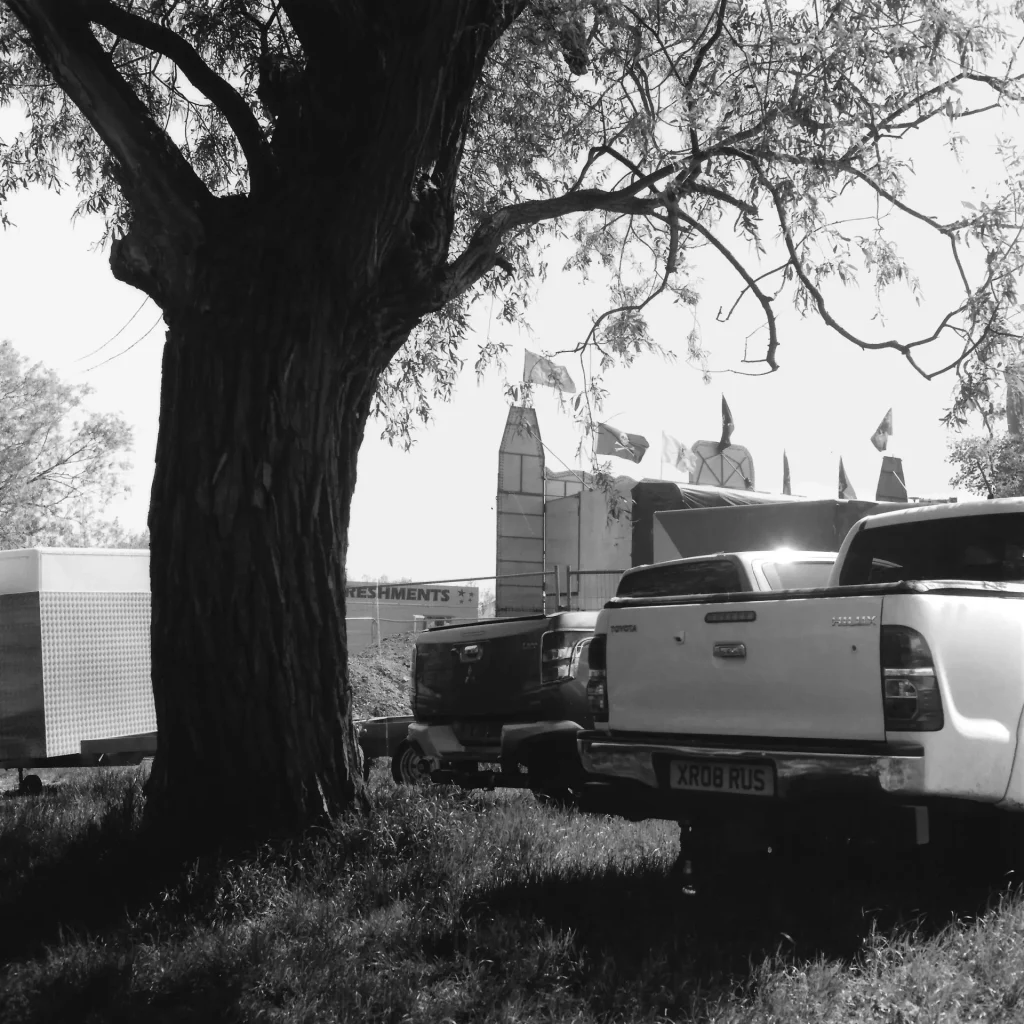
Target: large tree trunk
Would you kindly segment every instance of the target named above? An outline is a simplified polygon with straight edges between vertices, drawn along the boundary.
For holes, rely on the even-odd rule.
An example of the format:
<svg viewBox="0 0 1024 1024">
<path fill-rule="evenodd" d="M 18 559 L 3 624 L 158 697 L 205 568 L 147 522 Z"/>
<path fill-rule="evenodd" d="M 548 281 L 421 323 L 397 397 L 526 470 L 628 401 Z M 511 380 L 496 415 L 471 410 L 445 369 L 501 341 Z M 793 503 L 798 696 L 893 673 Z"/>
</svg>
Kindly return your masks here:
<svg viewBox="0 0 1024 1024">
<path fill-rule="evenodd" d="M 502 233 L 525 222 L 485 220 L 480 239 L 448 267 L 458 177 L 476 85 L 493 44 L 525 7 L 525 0 L 424 0 L 412 3 L 290 3 L 285 11 L 296 46 L 272 54 L 265 24 L 260 57 L 244 71 L 259 74 L 257 109 L 216 75 L 255 55 L 219 54 L 214 68 L 153 9 L 49 0 L 7 0 L 42 61 L 110 149 L 109 169 L 131 211 L 127 230 L 111 246 L 114 276 L 145 291 L 162 309 L 168 330 L 151 512 L 152 666 L 159 736 L 146 813 L 188 837 L 288 832 L 352 804 L 360 791 L 357 751 L 349 714 L 343 578 L 356 457 L 379 375 L 422 315 L 439 309 L 504 260 L 496 252 Z M 249 194 L 221 194 L 222 163 L 235 164 L 230 145 L 199 162 L 178 147 L 161 102 L 138 94 L 94 26 L 171 60 L 228 124 L 244 156 Z"/>
<path fill-rule="evenodd" d="M 342 308 L 329 286 L 315 287 L 293 262 L 238 256 L 203 268 L 188 311 L 168 318 L 157 454 L 149 523 L 152 537 L 152 659 L 159 746 L 148 790 L 150 817 L 193 837 L 287 833 L 353 804 L 361 790 L 357 751 L 350 715 L 343 584 L 350 502 L 355 484 L 357 456 L 378 374 L 402 340 L 402 332 L 381 332 L 380 318 Z"/>
<path fill-rule="evenodd" d="M 306 64 L 261 93 L 275 117 L 269 146 L 245 152 L 259 170 L 249 196 L 196 195 L 190 168 L 165 171 L 164 150 L 151 154 L 145 131 L 126 149 L 113 127 L 134 124 L 131 111 L 113 122 L 108 143 L 125 157 L 117 179 L 133 207 L 129 231 L 111 246 L 114 275 L 146 291 L 162 307 L 168 328 L 151 511 L 152 667 L 159 739 L 146 805 L 150 821 L 177 829 L 188 841 L 291 832 L 354 804 L 362 791 L 358 752 L 350 716 L 343 579 L 357 455 L 379 376 L 421 316 L 440 307 L 496 264 L 495 242 L 451 276 L 447 268 L 457 178 L 473 89 L 491 45 L 520 10 L 521 1 L 463 0 L 390 9 L 356 4 L 320 23 L 304 21 Z M 102 75 L 93 89 L 56 58 L 50 64 L 81 102 L 111 106 Z M 58 6 L 50 0 L 36 30 L 44 53 L 55 30 Z M 154 175 L 182 198 L 173 210 L 149 185 Z M 138 148 L 149 162 L 130 161 Z"/>
</svg>

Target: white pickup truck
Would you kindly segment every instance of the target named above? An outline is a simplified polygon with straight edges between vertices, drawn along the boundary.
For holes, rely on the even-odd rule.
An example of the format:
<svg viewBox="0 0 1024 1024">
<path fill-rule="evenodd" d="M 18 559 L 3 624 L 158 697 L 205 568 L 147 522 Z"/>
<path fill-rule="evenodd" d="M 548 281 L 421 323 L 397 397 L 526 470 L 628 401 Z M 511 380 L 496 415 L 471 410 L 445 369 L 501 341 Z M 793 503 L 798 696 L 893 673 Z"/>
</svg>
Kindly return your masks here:
<svg viewBox="0 0 1024 1024">
<path fill-rule="evenodd" d="M 782 846 L 800 836 L 926 844 L 929 838 L 987 844 L 1020 834 L 1024 799 L 1024 498 L 929 505 L 867 517 L 846 536 L 824 588 L 697 596 L 616 596 L 600 613 L 590 648 L 588 694 L 596 725 L 577 737 L 582 767 L 592 779 L 583 805 L 633 817 L 659 817 L 684 822 L 682 857 L 689 841 L 712 861 L 728 850 Z"/>
<path fill-rule="evenodd" d="M 592 726 L 587 697 L 587 649 L 597 616 L 596 612 L 562 612 L 551 615 L 489 620 L 428 630 L 416 637 L 411 675 L 413 720 L 372 720 L 362 724 L 360 741 L 367 757 L 392 755 L 395 780 L 455 783 L 466 787 L 527 786 L 544 793 L 572 794 L 579 777 L 576 737 L 582 726 Z M 834 552 L 771 551 L 712 554 L 626 570 L 617 585 L 617 595 L 640 595 L 741 592 L 824 585 L 836 556 Z M 396 747 L 388 749 L 377 742 L 388 725 Z M 502 771 L 482 770 L 487 764 L 500 764 Z"/>
</svg>

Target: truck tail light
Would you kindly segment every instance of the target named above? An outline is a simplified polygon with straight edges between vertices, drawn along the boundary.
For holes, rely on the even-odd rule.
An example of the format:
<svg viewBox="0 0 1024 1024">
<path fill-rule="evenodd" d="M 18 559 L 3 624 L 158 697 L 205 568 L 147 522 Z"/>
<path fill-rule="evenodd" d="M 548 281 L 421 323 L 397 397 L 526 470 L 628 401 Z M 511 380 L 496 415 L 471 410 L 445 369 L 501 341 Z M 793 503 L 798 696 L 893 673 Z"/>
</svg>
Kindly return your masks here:
<svg viewBox="0 0 1024 1024">
<path fill-rule="evenodd" d="M 885 731 L 940 731 L 944 724 L 944 715 L 931 651 L 923 635 L 912 628 L 901 626 L 883 626 L 881 634 L 881 668 Z"/>
<path fill-rule="evenodd" d="M 410 685 L 413 695 L 417 691 L 419 681 L 417 671 L 417 648 L 413 643 L 410 660 L 410 668 L 409 677 Z"/>
<path fill-rule="evenodd" d="M 541 682 L 547 684 L 559 683 L 570 678 L 570 668 L 573 652 L 572 638 L 560 631 L 544 632 L 541 641 Z"/>
<path fill-rule="evenodd" d="M 606 635 L 596 634 L 590 644 L 588 653 L 589 673 L 587 688 L 587 699 L 595 722 L 607 722 L 609 717 L 608 704 L 606 655 Z"/>
</svg>

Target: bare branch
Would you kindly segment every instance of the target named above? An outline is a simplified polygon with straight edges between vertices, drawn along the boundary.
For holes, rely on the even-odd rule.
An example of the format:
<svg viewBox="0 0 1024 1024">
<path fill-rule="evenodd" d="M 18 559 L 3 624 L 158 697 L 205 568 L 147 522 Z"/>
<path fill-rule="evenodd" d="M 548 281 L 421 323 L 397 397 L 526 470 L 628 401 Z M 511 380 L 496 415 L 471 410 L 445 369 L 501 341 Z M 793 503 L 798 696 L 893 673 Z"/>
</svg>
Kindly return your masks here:
<svg viewBox="0 0 1024 1024">
<path fill-rule="evenodd" d="M 719 320 L 728 321 L 732 316 L 744 296 L 749 289 L 749 286 L 745 284 L 723 318 L 720 309 Z M 785 262 L 762 273 L 753 277 L 753 280 L 758 283 L 778 273 L 782 272 L 789 263 L 788 257 Z M 773 296 L 769 296 L 769 300 L 774 300 L 781 291 L 782 285 Z"/>
<path fill-rule="evenodd" d="M 846 159 L 827 161 L 790 154 L 759 150 L 757 156 L 768 159 L 810 166 L 827 166 L 846 173 L 863 182 L 879 196 L 906 215 L 918 220 L 947 238 L 951 246 L 952 256 L 965 292 L 970 296 L 972 289 L 961 260 L 955 230 L 967 223 L 944 224 L 904 203 L 888 189 Z M 749 160 L 753 160 L 753 154 L 745 154 L 739 150 L 731 149 L 730 153 Z M 936 334 L 922 341 L 908 343 L 911 348 L 934 339 Z M 1019 228 L 1014 224 L 1006 227 Z M 962 307 L 954 312 L 964 311 Z"/>
<path fill-rule="evenodd" d="M 167 57 L 174 62 L 195 88 L 205 95 L 222 113 L 238 140 L 246 159 L 253 192 L 261 192 L 274 167 L 274 157 L 262 128 L 246 102 L 231 85 L 212 70 L 189 42 L 170 29 L 119 7 L 110 0 L 89 0 L 86 10 L 89 19 L 121 37 Z"/>
<path fill-rule="evenodd" d="M 860 146 L 869 141 L 882 137 L 882 133 L 896 129 L 916 127 L 940 113 L 940 107 L 914 121 L 900 124 L 897 119 L 926 100 L 936 97 L 961 81 L 971 81 L 986 85 L 1001 95 L 1007 91 L 1010 85 L 1024 80 L 1024 74 L 1005 78 L 1001 78 L 977 72 L 963 71 L 910 98 L 887 115 L 873 124 L 871 130 L 862 135 L 859 144 L 855 145 L 844 155 L 849 159 Z"/>
<path fill-rule="evenodd" d="M 163 225 L 172 237 L 187 237 L 196 245 L 203 235 L 202 215 L 214 198 L 166 133 L 154 121 L 146 107 L 120 75 L 90 29 L 79 8 L 60 0 L 5 0 L 27 30 L 38 55 L 109 148 L 117 161 L 116 174 L 118 182 L 135 209 L 144 213 L 153 224 Z"/>
<path fill-rule="evenodd" d="M 568 192 L 574 192 L 578 190 L 590 169 L 602 155 L 608 155 L 622 163 L 631 171 L 636 178 L 641 179 L 645 177 L 637 165 L 618 152 L 611 143 L 607 143 L 591 148 L 586 161 L 575 182 Z"/>
<path fill-rule="evenodd" d="M 720 151 L 725 152 L 729 147 L 737 145 L 750 138 L 754 138 L 762 134 L 781 114 L 781 110 L 775 106 L 765 111 L 759 119 L 752 125 L 729 135 L 716 144 L 705 151 L 704 155 L 709 156 Z"/>
<path fill-rule="evenodd" d="M 773 371 L 778 369 L 775 354 L 779 344 L 778 339 L 776 321 L 770 298 L 760 288 L 757 282 L 733 254 L 713 233 L 687 214 L 681 212 L 680 217 L 702 236 L 726 258 L 758 300 L 765 314 L 769 333 L 769 341 L 765 360 Z"/>
<path fill-rule="evenodd" d="M 686 82 L 687 89 L 692 89 L 703 64 L 705 58 L 720 36 L 723 29 L 727 5 L 726 0 L 720 0 L 714 17 L 715 24 L 712 34 L 699 49 Z"/>
<path fill-rule="evenodd" d="M 738 209 L 752 217 L 757 216 L 759 210 L 755 206 L 729 194 L 715 187 L 692 181 L 685 186 L 684 193 L 696 193 L 708 196 Z"/>
<path fill-rule="evenodd" d="M 711 35 L 699 49 L 686 82 L 686 91 L 690 93 L 701 69 L 705 58 L 722 33 L 727 6 L 727 0 L 720 0 L 715 17 L 715 26 Z M 700 148 L 698 135 L 693 123 L 694 103 L 691 95 L 687 103 L 690 120 L 689 132 L 692 156 L 696 159 L 700 154 Z"/>
<path fill-rule="evenodd" d="M 473 284 L 496 266 L 499 246 L 505 237 L 523 227 L 577 213 L 601 210 L 608 212 L 643 215 L 653 213 L 665 204 L 660 196 L 641 199 L 633 195 L 636 185 L 614 192 L 592 189 L 581 190 L 549 199 L 529 201 L 507 207 L 484 219 L 479 225 L 462 253 L 448 266 L 442 283 L 435 296 L 436 308 L 466 292 Z"/>
<path fill-rule="evenodd" d="M 902 343 L 893 339 L 877 342 L 870 342 L 855 335 L 844 327 L 831 315 L 822 294 L 809 277 L 793 241 L 783 200 L 774 184 L 770 181 L 756 161 L 752 161 L 752 166 L 762 186 L 772 197 L 780 225 L 782 237 L 790 258 L 790 263 L 798 279 L 812 299 L 821 319 L 838 334 L 858 347 L 865 350 L 893 349 L 901 353 L 915 370 L 923 377 L 928 378 L 927 372 L 916 362 L 912 349 L 935 339 L 952 317 L 963 310 L 963 306 L 949 312 L 931 336 L 909 343 Z"/>
</svg>

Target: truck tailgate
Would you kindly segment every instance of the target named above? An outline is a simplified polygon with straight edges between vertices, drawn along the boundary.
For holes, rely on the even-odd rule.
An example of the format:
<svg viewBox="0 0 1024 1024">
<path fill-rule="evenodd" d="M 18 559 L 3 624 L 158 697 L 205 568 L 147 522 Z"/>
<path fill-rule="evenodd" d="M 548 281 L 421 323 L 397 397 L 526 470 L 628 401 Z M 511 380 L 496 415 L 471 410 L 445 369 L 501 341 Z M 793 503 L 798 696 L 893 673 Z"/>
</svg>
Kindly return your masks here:
<svg viewBox="0 0 1024 1024">
<path fill-rule="evenodd" d="M 417 666 L 416 711 L 418 716 L 454 715 L 467 717 L 515 714 L 523 710 L 524 692 L 540 687 L 540 643 L 548 621 L 539 616 L 534 622 L 514 621 L 507 623 L 496 622 L 428 632 L 417 639 Z"/>
<path fill-rule="evenodd" d="M 770 599 L 704 603 L 607 607 L 609 723 L 612 730 L 702 735 L 874 741 L 885 739 L 881 694 L 879 649 L 882 595 L 787 597 L 781 594 Z"/>
</svg>

